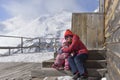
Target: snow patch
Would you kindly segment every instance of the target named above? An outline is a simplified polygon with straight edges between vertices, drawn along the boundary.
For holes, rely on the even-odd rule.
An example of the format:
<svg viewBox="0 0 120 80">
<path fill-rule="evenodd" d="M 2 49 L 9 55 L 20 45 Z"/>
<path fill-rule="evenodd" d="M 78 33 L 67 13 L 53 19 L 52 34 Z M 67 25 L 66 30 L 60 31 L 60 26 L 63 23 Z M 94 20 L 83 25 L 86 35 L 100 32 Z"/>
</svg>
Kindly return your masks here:
<svg viewBox="0 0 120 80">
<path fill-rule="evenodd" d="M 71 76 L 61 76 L 56 79 L 58 80 L 73 80 Z"/>
<path fill-rule="evenodd" d="M 100 79 L 103 80 L 107 80 L 105 76 L 104 78 Z"/>
</svg>

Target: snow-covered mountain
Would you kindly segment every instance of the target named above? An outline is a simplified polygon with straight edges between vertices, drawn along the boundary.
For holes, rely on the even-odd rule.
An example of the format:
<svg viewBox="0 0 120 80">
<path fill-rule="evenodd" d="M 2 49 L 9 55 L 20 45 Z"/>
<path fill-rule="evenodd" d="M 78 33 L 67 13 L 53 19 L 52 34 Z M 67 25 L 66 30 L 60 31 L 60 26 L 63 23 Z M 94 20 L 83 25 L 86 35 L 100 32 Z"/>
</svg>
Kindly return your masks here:
<svg viewBox="0 0 120 80">
<path fill-rule="evenodd" d="M 4 27 L 1 32 L 1 34 L 8 35 L 20 36 L 29 37 L 60 37 L 64 36 L 62 34 L 65 29 L 66 31 L 66 29 L 71 27 L 71 13 L 69 12 L 62 11 L 55 14 L 47 15 L 45 15 L 41 16 L 34 19 L 32 19 L 28 21 L 29 20 L 23 20 L 25 19 L 20 16 L 16 17 L 15 17 L 6 21 L 0 23 L 0 27 L 4 26 L 2 27 Z"/>
<path fill-rule="evenodd" d="M 0 32 L 0 34 L 4 35 L 17 36 L 31 37 L 35 38 L 36 37 L 53 38 L 62 38 L 63 36 L 63 34 L 66 29 L 70 29 L 71 27 L 71 20 L 72 14 L 71 12 L 61 11 L 55 14 L 47 15 L 43 15 L 34 19 L 28 20 L 25 19 L 20 16 L 15 17 L 5 21 L 1 22 L 0 23 L 0 27 L 2 28 Z M 20 43 L 20 39 L 7 38 L 1 37 L 0 38 L 0 46 L 18 46 Z M 28 42 L 26 42 L 27 44 L 25 44 L 25 45 L 30 45 L 32 43 Z M 36 44 L 39 42 L 36 42 L 31 45 Z M 30 43 L 30 44 L 28 44 L 28 43 Z"/>
</svg>

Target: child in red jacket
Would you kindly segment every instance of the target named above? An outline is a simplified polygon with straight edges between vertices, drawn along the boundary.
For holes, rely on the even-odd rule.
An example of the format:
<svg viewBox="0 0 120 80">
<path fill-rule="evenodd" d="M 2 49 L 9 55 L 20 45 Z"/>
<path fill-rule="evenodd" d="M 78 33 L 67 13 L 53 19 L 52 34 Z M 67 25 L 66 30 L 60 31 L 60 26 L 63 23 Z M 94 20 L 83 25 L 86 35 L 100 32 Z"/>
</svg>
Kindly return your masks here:
<svg viewBox="0 0 120 80">
<path fill-rule="evenodd" d="M 62 47 L 60 47 L 60 49 L 56 52 L 58 53 L 56 57 L 56 59 L 53 65 L 52 66 L 53 68 L 61 70 L 62 69 L 69 70 L 69 66 L 68 59 L 69 53 L 62 53 L 62 51 L 61 50 L 65 48 L 68 48 L 69 44 L 64 40 L 62 42 Z M 63 67 L 64 67 L 64 68 L 63 69 Z"/>
<path fill-rule="evenodd" d="M 73 77 L 74 80 L 78 80 L 76 79 L 79 78 L 84 79 L 88 77 L 87 74 L 88 76 L 87 71 L 85 65 L 84 66 L 86 59 L 87 61 L 88 55 L 88 51 L 85 45 L 83 44 L 78 35 L 74 34 L 69 30 L 66 30 L 65 35 L 64 33 L 65 40 L 69 43 L 70 43 L 69 47 L 67 48 L 62 49 L 62 52 L 67 53 L 69 53 L 76 52 L 74 53 L 70 56 L 69 55 L 68 61 L 70 65 L 71 70 L 74 76 Z"/>
</svg>

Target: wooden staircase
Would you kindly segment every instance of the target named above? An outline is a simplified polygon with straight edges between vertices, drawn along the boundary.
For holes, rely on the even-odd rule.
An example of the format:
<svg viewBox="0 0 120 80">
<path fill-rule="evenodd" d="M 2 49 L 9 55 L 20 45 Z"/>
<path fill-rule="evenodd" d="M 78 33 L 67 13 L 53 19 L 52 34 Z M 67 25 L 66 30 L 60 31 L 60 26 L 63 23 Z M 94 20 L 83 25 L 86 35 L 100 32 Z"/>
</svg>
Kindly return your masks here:
<svg viewBox="0 0 120 80">
<path fill-rule="evenodd" d="M 107 66 L 106 59 L 106 50 L 89 50 L 88 61 L 87 59 L 86 65 L 88 72 L 89 76 L 88 80 L 100 80 L 104 75 L 105 77 L 106 71 L 107 73 L 106 64 Z M 54 63 L 54 59 L 46 61 L 45 60 L 42 64 L 42 69 L 40 70 L 33 70 L 31 73 L 32 77 L 37 78 L 43 78 L 47 76 L 48 77 L 52 77 L 63 76 L 67 76 L 65 75 L 69 76 L 68 75 L 72 76 L 71 72 L 69 71 L 64 71 L 66 70 L 59 71 L 52 68 L 51 69 L 51 65 Z M 49 79 L 46 80 L 53 80 L 49 78 Z"/>
</svg>

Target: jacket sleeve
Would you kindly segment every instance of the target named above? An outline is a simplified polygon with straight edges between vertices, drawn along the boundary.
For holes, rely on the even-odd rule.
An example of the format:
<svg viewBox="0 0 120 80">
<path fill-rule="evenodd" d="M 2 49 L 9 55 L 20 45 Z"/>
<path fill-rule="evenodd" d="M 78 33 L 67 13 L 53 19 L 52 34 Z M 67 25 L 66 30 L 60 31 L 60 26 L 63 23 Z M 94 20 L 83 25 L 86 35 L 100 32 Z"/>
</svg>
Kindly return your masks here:
<svg viewBox="0 0 120 80">
<path fill-rule="evenodd" d="M 71 45 L 67 48 L 62 49 L 63 52 L 66 53 L 70 53 L 74 51 L 74 48 L 77 43 L 77 42 L 79 39 L 80 38 L 76 35 L 74 35 L 72 39 L 72 41 Z"/>
</svg>

